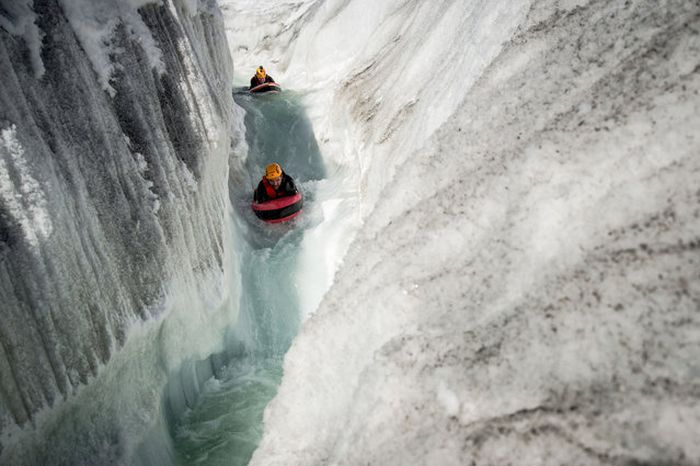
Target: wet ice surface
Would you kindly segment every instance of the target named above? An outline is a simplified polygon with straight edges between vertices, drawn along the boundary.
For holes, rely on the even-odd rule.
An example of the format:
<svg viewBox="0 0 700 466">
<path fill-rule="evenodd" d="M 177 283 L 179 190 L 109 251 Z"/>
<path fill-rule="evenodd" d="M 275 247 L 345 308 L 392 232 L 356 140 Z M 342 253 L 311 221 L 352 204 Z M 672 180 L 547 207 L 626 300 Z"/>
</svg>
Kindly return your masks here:
<svg viewBox="0 0 700 466">
<path fill-rule="evenodd" d="M 209 43 L 225 43 L 221 18 L 206 6 L 179 1 L 86 2 L 81 0 L 64 0 L 57 2 L 3 1 L 0 13 L 0 313 L 0 464 L 124 464 L 143 437 L 161 418 L 161 395 L 167 376 L 189 357 L 202 357 L 221 348 L 224 330 L 237 316 L 230 302 L 237 289 L 229 279 L 233 269 L 227 174 L 233 107 L 230 91 L 232 63 L 227 47 L 211 47 Z"/>
<path fill-rule="evenodd" d="M 224 9 L 230 41 L 239 63 L 272 62 L 276 76 L 309 91 L 312 117 L 322 152 L 341 164 L 357 162 L 365 222 L 318 311 L 304 323 L 285 360 L 283 381 L 265 416 L 265 434 L 251 464 L 699 464 L 700 454 L 696 439 L 700 426 L 700 366 L 699 183 L 700 47 L 700 8 L 692 1 L 614 3 L 599 1 L 547 2 L 373 2 L 360 0 L 344 2 L 289 2 Z"/>
</svg>

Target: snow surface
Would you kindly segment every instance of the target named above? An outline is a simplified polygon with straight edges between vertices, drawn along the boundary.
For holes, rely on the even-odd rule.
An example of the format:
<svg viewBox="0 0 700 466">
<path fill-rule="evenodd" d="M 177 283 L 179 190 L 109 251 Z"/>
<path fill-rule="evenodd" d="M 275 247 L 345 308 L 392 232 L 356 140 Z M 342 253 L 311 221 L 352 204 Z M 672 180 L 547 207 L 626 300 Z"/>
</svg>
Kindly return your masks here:
<svg viewBox="0 0 700 466">
<path fill-rule="evenodd" d="M 700 97 L 700 8 L 696 1 L 479 1 L 355 0 L 251 2 L 221 2 L 230 46 L 239 71 L 263 64 L 282 85 L 304 91 L 322 153 L 337 169 L 329 178 L 357 195 L 362 224 L 318 310 L 308 318 L 287 355 L 281 389 L 265 413 L 265 434 L 251 464 L 699 464 L 700 419 L 700 176 Z"/>
</svg>

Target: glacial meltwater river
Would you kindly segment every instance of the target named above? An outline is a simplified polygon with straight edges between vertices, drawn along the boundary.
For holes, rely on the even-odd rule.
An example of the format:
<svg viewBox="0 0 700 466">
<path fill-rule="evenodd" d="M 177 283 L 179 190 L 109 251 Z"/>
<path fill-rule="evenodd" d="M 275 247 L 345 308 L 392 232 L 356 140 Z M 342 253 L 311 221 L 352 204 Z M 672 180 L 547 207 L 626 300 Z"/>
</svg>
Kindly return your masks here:
<svg viewBox="0 0 700 466">
<path fill-rule="evenodd" d="M 245 239 L 236 245 L 241 264 L 242 295 L 240 299 L 240 314 L 236 325 L 230 330 L 227 343 L 227 363 L 216 371 L 216 375 L 205 382 L 197 401 L 170 427 L 175 445 L 177 460 L 180 464 L 233 465 L 247 464 L 262 435 L 262 419 L 264 408 L 274 395 L 281 378 L 283 357 L 297 332 L 300 323 L 299 288 L 296 278 L 299 252 L 305 229 L 313 226 L 314 220 L 304 213 L 289 223 L 267 225 L 255 218 L 250 209 L 253 185 L 257 185 L 267 163 L 278 162 L 293 179 L 304 196 L 306 210 L 313 206 L 316 182 L 324 178 L 324 167 L 312 129 L 301 104 L 301 96 L 289 90 L 275 95 L 251 95 L 243 89 L 235 89 L 234 101 L 245 109 L 246 142 L 249 148 L 245 165 L 249 183 L 230 189 L 238 236 Z"/>
</svg>

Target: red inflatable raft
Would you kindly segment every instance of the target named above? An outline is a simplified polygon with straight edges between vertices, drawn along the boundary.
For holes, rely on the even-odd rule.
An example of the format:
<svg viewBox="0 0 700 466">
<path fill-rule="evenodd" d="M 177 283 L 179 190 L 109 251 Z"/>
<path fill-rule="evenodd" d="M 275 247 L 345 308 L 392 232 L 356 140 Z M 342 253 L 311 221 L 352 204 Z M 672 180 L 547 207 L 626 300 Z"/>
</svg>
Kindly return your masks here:
<svg viewBox="0 0 700 466">
<path fill-rule="evenodd" d="M 277 83 L 273 82 L 266 82 L 250 89 L 249 91 L 252 93 L 277 93 L 281 91 L 281 87 Z"/>
<path fill-rule="evenodd" d="M 257 217 L 268 223 L 278 223 L 287 221 L 295 217 L 302 212 L 303 200 L 300 192 L 293 195 L 270 200 L 265 202 L 259 203 L 253 202 L 251 206 Z"/>
</svg>

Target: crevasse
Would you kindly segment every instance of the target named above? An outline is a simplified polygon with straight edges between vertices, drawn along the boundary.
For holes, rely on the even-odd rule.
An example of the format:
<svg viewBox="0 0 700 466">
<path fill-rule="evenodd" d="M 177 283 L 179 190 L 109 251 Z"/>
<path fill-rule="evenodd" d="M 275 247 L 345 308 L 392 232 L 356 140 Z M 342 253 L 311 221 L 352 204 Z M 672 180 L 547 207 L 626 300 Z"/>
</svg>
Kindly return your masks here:
<svg viewBox="0 0 700 466">
<path fill-rule="evenodd" d="M 252 464 L 697 464 L 699 341 L 698 211 L 699 9 L 691 0 L 611 2 L 599 0 L 541 1 L 298 0 L 221 2 L 222 16 L 212 2 L 95 2 L 43 1 L 0 2 L 0 128 L 2 132 L 0 184 L 0 381 L 1 463 L 37 464 L 54 457 L 73 463 L 168 462 L 170 441 L 164 434 L 163 386 L 188 407 L 217 368 L 229 325 L 236 320 L 242 287 L 240 225 L 229 187 L 248 183 L 241 113 L 231 100 L 232 71 L 227 42 L 240 80 L 261 63 L 286 87 L 301 92 L 326 167 L 326 179 L 316 183 L 316 214 L 324 218 L 303 234 L 295 274 L 303 323 L 286 357 L 279 393 L 266 410 L 264 434 Z"/>
</svg>

